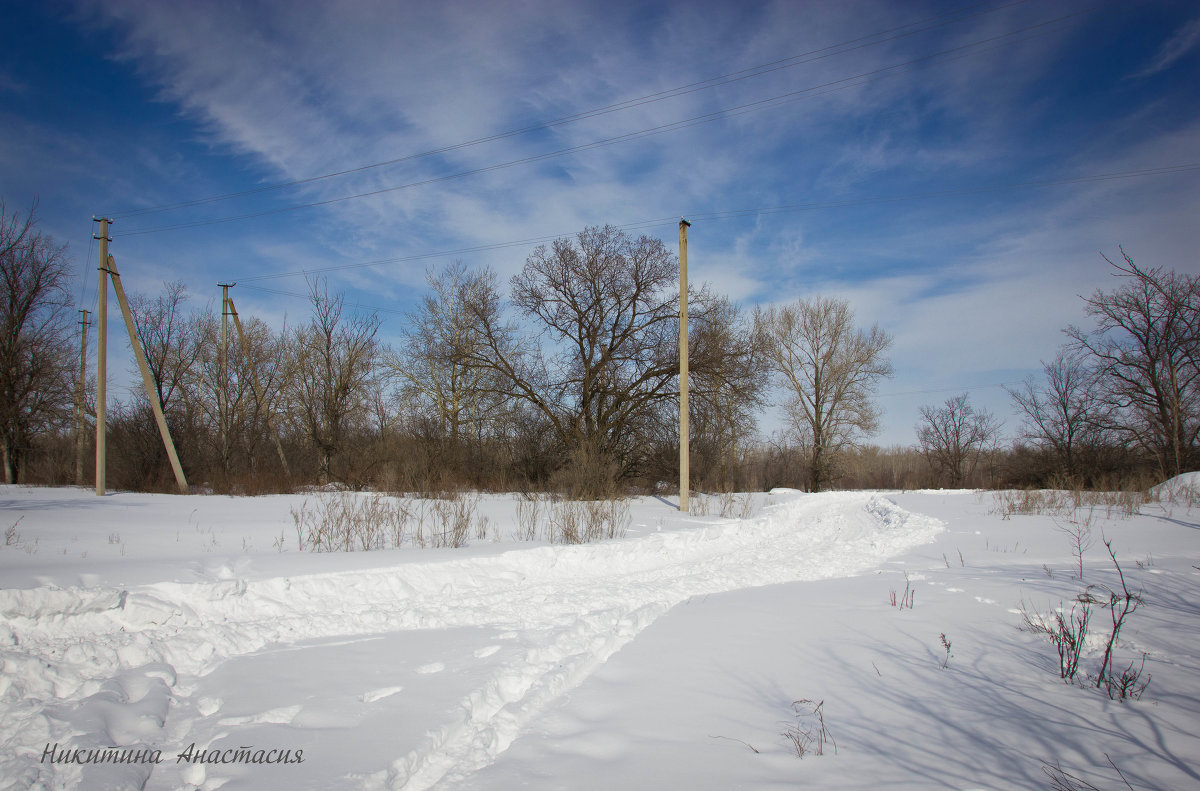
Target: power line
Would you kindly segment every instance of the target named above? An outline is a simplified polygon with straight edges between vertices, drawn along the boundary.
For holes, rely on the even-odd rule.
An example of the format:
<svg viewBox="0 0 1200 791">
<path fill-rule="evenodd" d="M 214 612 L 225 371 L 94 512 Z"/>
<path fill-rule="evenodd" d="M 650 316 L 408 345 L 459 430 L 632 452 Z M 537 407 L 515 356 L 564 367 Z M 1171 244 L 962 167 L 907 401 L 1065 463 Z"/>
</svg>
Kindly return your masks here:
<svg viewBox="0 0 1200 791">
<path fill-rule="evenodd" d="M 568 124 L 697 92 L 787 69 L 869 47 L 891 42 L 976 17 L 994 13 L 1026 3 L 1030 0 L 1015 1 L 980 11 L 954 11 L 936 15 L 901 26 L 714 77 L 531 125 L 391 159 L 309 177 L 273 183 L 246 190 L 115 213 L 113 218 L 130 218 L 186 208 L 293 187 L 455 151 L 482 144 Z M 937 22 L 912 30 L 906 29 Z"/>
<path fill-rule="evenodd" d="M 1021 381 L 1013 382 L 989 383 L 976 385 L 920 390 L 906 391 L 875 394 L 879 398 L 901 396 L 935 394 L 952 392 L 957 393 L 968 391 L 1001 387 L 1000 388 L 1021 384 Z"/>
<path fill-rule="evenodd" d="M 89 243 L 87 256 L 83 262 L 83 275 L 80 286 L 79 304 L 83 305 L 87 295 L 89 279 L 87 276 L 89 274 L 88 267 L 88 262 L 90 262 L 95 254 L 95 246 L 96 240 L 94 237 L 94 231 L 89 231 Z"/>
<path fill-rule="evenodd" d="M 258 286 L 250 286 L 240 282 L 237 284 L 247 289 L 281 296 L 285 296 L 308 300 L 312 300 L 312 295 Z M 367 305 L 359 302 L 347 305 L 353 309 L 361 309 L 375 312 L 399 315 L 407 315 L 406 311 L 394 308 L 390 308 Z"/>
<path fill-rule="evenodd" d="M 1016 30 L 996 35 L 920 57 L 802 89 L 703 114 L 686 119 L 544 153 L 384 188 L 261 211 L 134 230 L 119 235 L 129 237 L 212 225 L 276 215 L 308 208 L 315 208 L 499 170 L 657 135 L 765 109 L 858 86 L 883 77 L 893 76 L 912 66 L 941 58 L 952 60 L 986 51 L 980 47 L 1044 28 L 1095 11 L 1107 2 L 1083 10 L 1064 15 Z"/>
<path fill-rule="evenodd" d="M 710 212 L 682 212 L 681 215 L 697 220 L 720 220 L 762 215 L 844 208 L 1002 192 L 1021 189 L 1031 189 L 1087 183 L 1178 174 L 1200 170 L 1200 163 L 1185 163 L 1160 167 L 1086 175 L 1049 180 L 1033 181 L 958 189 L 834 201 L 803 203 Z M 574 235 L 568 232 L 397 257 L 347 264 L 269 274 L 239 279 L 242 283 L 351 270 L 544 243 Z M 615 226 L 622 230 L 634 230 L 674 224 L 679 217 L 671 216 L 636 221 Z"/>
<path fill-rule="evenodd" d="M 867 198 L 761 207 L 705 213 L 693 212 L 686 215 L 699 220 L 725 219 L 738 217 L 812 210 L 866 206 L 871 205 L 983 194 L 1021 189 L 1041 188 L 1074 184 L 1183 173 L 1200 170 L 1200 163 L 1187 163 L 1147 169 L 1096 174 L 1058 179 L 1020 182 L 996 185 Z"/>
</svg>

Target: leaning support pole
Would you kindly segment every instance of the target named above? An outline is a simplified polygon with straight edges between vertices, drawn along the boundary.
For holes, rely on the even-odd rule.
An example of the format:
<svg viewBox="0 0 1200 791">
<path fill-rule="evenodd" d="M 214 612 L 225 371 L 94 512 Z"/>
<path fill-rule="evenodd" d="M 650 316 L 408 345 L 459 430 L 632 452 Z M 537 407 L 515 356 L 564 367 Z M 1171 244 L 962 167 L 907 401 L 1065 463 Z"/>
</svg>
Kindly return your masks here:
<svg viewBox="0 0 1200 791">
<path fill-rule="evenodd" d="M 227 476 L 229 471 L 228 466 L 230 450 L 228 423 L 228 414 L 229 408 L 226 402 L 226 396 L 228 383 L 228 335 L 229 297 L 228 291 L 231 284 L 218 283 L 222 290 L 222 311 L 220 329 L 220 344 L 218 361 L 217 390 L 217 400 L 222 472 Z"/>
<path fill-rule="evenodd" d="M 130 308 L 115 263 L 115 259 L 110 255 L 107 260 L 110 274 L 128 331 L 130 342 L 135 354 L 143 380 L 144 386 L 154 414 L 164 446 L 168 455 L 176 480 L 181 493 L 188 494 L 188 486 L 171 437 L 148 365 L 138 337 Z"/>
<path fill-rule="evenodd" d="M 290 478 L 290 472 L 284 451 L 267 406 L 264 393 L 259 382 L 256 369 L 251 365 L 251 380 L 259 407 L 263 412 L 265 420 L 275 446 L 285 474 Z M 238 313 L 232 299 L 226 297 L 228 313 L 233 319 L 240 343 L 243 350 L 248 349 L 244 332 Z"/>
<path fill-rule="evenodd" d="M 680 512 L 689 512 L 690 477 L 689 459 L 688 340 L 688 294 L 687 271 L 687 229 L 691 224 L 681 217 L 679 225 L 680 267 L 680 459 Z"/>
</svg>

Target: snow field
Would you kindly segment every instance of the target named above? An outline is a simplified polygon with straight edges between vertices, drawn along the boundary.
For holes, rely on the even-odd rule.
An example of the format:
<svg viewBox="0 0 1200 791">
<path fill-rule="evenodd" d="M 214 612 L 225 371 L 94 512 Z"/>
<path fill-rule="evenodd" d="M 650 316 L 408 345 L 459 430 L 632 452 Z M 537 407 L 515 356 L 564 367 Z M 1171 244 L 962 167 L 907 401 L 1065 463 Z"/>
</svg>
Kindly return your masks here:
<svg viewBox="0 0 1200 791">
<path fill-rule="evenodd" d="M 579 547 L 475 539 L 467 548 L 317 555 L 272 546 L 302 498 L 240 498 L 125 495 L 99 498 L 74 490 L 0 489 L 0 518 L 20 530 L 21 540 L 0 550 L 0 788 L 407 789 L 795 788 L 998 791 L 1050 788 L 1047 769 L 1060 768 L 1100 788 L 1124 788 L 1110 758 L 1137 790 L 1199 788 L 1200 724 L 1200 503 L 1174 481 L 1172 490 L 1127 519 L 1119 508 L 1009 515 L 991 492 L 773 493 L 749 520 L 683 515 L 655 497 L 634 500 L 628 538 Z M 1045 637 L 1020 630 L 1022 608 L 1047 613 L 1069 604 L 1087 584 L 1120 587 L 1101 539 L 1111 539 L 1129 586 L 1144 597 L 1116 645 L 1119 669 L 1144 655 L 1150 684 L 1139 701 L 1113 701 L 1094 687 L 1108 611 L 1095 610 L 1078 686 L 1059 680 L 1057 655 Z M 47 747 L 160 749 L 162 764 L 81 765 L 40 761 Z M 821 703 L 832 742 L 823 756 L 796 757 L 783 731 L 812 726 L 791 707 L 801 698 Z M 192 764 L 175 761 L 189 747 L 229 754 L 243 748 L 303 751 L 302 765 Z M 515 499 L 484 496 L 479 507 L 502 537 L 515 533 Z M 1068 529 L 1088 517 L 1094 533 L 1080 581 Z M 911 606 L 896 605 L 908 585 Z"/>
<path fill-rule="evenodd" d="M 264 577 L 261 568 L 286 566 L 289 560 L 253 555 L 249 564 L 232 560 L 208 566 L 210 575 L 234 578 L 205 582 L 157 581 L 126 587 L 6 588 L 0 591 L 4 672 L 2 746 L 8 788 L 144 785 L 148 788 L 201 787 L 322 787 L 328 773 L 272 768 L 250 773 L 167 761 L 155 767 L 57 765 L 40 762 L 46 743 L 95 747 L 142 745 L 171 753 L 200 737 L 199 749 L 229 737 L 243 745 L 247 729 L 287 726 L 291 744 L 308 729 L 334 726 L 302 717 L 306 703 L 276 706 L 263 713 L 229 716 L 225 697 L 205 684 L 224 664 L 294 645 L 297 659 L 338 637 L 391 636 L 433 631 L 473 634 L 482 628 L 516 636 L 517 651 L 450 641 L 449 655 L 473 659 L 472 688 L 421 694 L 421 679 L 441 679 L 446 658 L 430 657 L 405 685 L 385 683 L 352 696 L 362 705 L 391 704 L 390 728 L 375 721 L 367 734 L 362 713 L 343 719 L 370 748 L 350 752 L 381 767 L 326 760 L 363 787 L 414 789 L 456 784 L 503 753 L 527 724 L 675 605 L 694 597 L 758 585 L 859 573 L 936 535 L 941 522 L 905 512 L 878 494 L 836 493 L 814 497 L 788 495 L 747 521 L 676 519 L 673 529 L 601 544 L 499 551 L 456 557 L 453 550 L 425 563 L 420 552 L 362 554 L 361 568 L 307 574 L 313 556 L 296 556 L 297 575 Z M 295 682 L 306 681 L 309 697 L 324 686 L 338 687 L 338 669 L 313 669 Z M 433 717 L 419 735 L 404 727 L 415 705 Z M 193 498 L 150 498 L 145 509 Z M 378 568 L 376 554 L 405 561 Z M 108 577 L 117 576 L 124 564 L 113 559 Z M 443 693 L 460 697 L 438 710 Z M 354 667 L 360 674 L 372 661 L 362 657 Z M 35 500 L 26 511 L 43 514 Z M 409 741 L 388 738 L 407 731 Z M 59 576 L 76 572 L 73 561 Z"/>
<path fill-rule="evenodd" d="M 953 789 L 960 791 L 1051 788 L 1044 767 L 1059 767 L 1101 789 L 1125 787 L 1105 756 L 1109 756 L 1138 790 L 1200 788 L 1200 703 L 1198 697 L 1200 622 L 1200 513 L 1147 506 L 1143 517 L 1097 520 L 1095 544 L 1085 554 L 1085 580 L 1073 579 L 1070 544 L 1051 516 L 995 517 L 990 493 L 897 493 L 888 495 L 907 510 L 932 515 L 947 524 L 934 540 L 885 561 L 876 571 L 855 577 L 789 583 L 699 597 L 673 609 L 533 722 L 504 754 L 453 788 L 585 789 L 678 787 L 724 789 Z M 1124 627 L 1117 654 L 1121 667 L 1147 653 L 1146 671 L 1154 676 L 1141 701 L 1112 701 L 1101 691 L 1060 681 L 1057 657 L 1046 639 L 1020 630 L 1022 602 L 1045 611 L 1071 599 L 1085 584 L 1119 585 L 1100 536 L 1111 539 L 1131 588 L 1142 591 L 1145 602 Z M 838 752 L 798 759 L 781 733 L 800 724 L 790 704 L 797 699 L 819 700 Z M 891 605 L 889 592 L 903 592 L 906 574 L 915 591 L 912 609 Z M 1099 645 L 1092 641 L 1081 667 L 1091 674 L 1099 667 Z M 1093 614 L 1093 629 L 1106 626 L 1107 610 Z M 941 635 L 951 643 L 948 662 Z"/>
</svg>

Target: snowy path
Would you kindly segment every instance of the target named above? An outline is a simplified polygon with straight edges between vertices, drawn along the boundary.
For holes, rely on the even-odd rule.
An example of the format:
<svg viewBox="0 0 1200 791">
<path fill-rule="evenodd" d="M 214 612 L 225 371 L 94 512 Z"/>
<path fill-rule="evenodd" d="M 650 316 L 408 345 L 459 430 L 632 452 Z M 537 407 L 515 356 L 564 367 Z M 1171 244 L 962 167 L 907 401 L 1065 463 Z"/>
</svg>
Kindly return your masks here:
<svg viewBox="0 0 1200 791">
<path fill-rule="evenodd" d="M 280 645 L 293 646 L 297 655 L 330 647 L 333 638 L 376 635 L 384 647 L 388 636 L 418 630 L 461 630 L 431 648 L 461 655 L 469 644 L 479 667 L 452 691 L 458 702 L 439 721 L 423 722 L 409 745 L 402 738 L 354 779 L 362 788 L 423 789 L 456 782 L 489 763 L 517 737 L 522 727 L 674 605 L 696 596 L 781 582 L 849 576 L 875 567 L 887 558 L 932 540 L 943 526 L 937 520 L 905 512 L 884 497 L 865 493 L 833 493 L 819 496 L 792 496 L 753 519 L 586 546 L 533 548 L 439 562 L 408 562 L 392 567 L 260 580 L 191 584 L 161 582 L 130 589 L 0 590 L 5 633 L 1 633 L 0 758 L 5 766 L 0 788 L 75 786 L 172 788 L 184 783 L 214 788 L 230 781 L 223 767 L 176 765 L 172 746 L 196 741 L 199 749 L 241 727 L 297 722 L 300 704 L 232 718 L 205 692 L 205 678 L 233 660 L 246 661 Z M 57 765 L 40 761 L 47 743 L 99 748 L 143 745 L 165 751 L 162 765 Z M 396 683 L 359 696 L 361 704 L 380 707 L 400 698 L 419 699 L 420 691 Z M 479 627 L 522 636 L 517 647 L 482 638 Z M 430 656 L 419 678 L 437 679 L 447 657 Z M 295 787 L 280 771 L 278 783 Z"/>
</svg>

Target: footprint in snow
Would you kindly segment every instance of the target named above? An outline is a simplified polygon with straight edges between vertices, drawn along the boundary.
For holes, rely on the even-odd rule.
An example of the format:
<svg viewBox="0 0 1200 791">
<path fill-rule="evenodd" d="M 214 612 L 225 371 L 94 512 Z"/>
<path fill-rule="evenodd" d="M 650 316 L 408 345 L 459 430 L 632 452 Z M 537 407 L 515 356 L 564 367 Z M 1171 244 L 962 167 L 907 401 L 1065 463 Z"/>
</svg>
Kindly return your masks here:
<svg viewBox="0 0 1200 791">
<path fill-rule="evenodd" d="M 219 725 L 226 726 L 253 724 L 291 724 L 303 707 L 297 705 L 268 710 L 254 715 L 225 718 L 219 721 Z"/>
<path fill-rule="evenodd" d="M 360 696 L 360 700 L 364 703 L 372 703 L 403 691 L 403 686 L 394 686 L 392 687 L 387 687 L 367 692 Z"/>
<path fill-rule="evenodd" d="M 997 604 L 996 600 L 988 598 L 976 596 L 974 597 L 977 602 L 986 604 L 993 605 Z"/>
<path fill-rule="evenodd" d="M 445 669 L 445 664 L 441 662 L 433 662 L 417 668 L 415 672 L 419 674 L 431 674 L 440 672 Z"/>
<path fill-rule="evenodd" d="M 494 654 L 501 649 L 499 645 L 491 645 L 474 650 L 474 656 L 479 659 L 485 658 Z"/>
<path fill-rule="evenodd" d="M 196 707 L 201 716 L 208 717 L 215 713 L 220 709 L 222 702 L 219 698 L 207 697 L 202 697 L 196 702 Z"/>
</svg>

